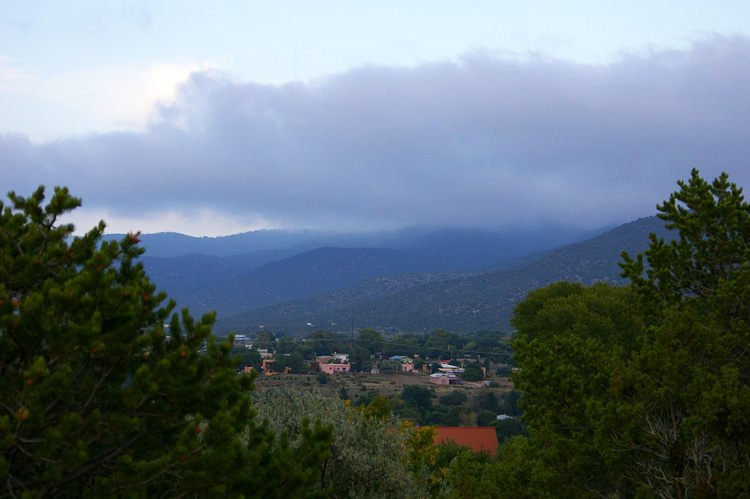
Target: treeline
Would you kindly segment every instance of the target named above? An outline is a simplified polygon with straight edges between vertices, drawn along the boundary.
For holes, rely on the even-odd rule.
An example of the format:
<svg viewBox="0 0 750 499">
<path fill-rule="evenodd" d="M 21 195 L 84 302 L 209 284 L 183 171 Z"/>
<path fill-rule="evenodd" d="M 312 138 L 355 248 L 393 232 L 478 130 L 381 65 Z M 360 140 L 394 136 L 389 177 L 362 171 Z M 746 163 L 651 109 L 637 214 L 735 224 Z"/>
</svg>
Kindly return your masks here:
<svg viewBox="0 0 750 499">
<path fill-rule="evenodd" d="M 379 397 L 388 405 L 388 409 L 397 417 L 420 426 L 474 427 L 482 426 L 495 428 L 499 442 L 503 442 L 513 436 L 527 434 L 526 426 L 522 419 L 523 410 L 518 405 L 522 394 L 514 390 L 504 392 L 498 395 L 492 390 L 483 390 L 475 400 L 469 400 L 465 390 L 455 389 L 437 396 L 435 389 L 419 385 L 406 385 L 398 396 L 383 397 L 373 390 L 354 397 L 352 403 L 355 407 L 368 405 Z M 340 394 L 340 398 L 348 398 L 348 394 Z M 498 414 L 505 417 L 497 419 Z"/>
</svg>

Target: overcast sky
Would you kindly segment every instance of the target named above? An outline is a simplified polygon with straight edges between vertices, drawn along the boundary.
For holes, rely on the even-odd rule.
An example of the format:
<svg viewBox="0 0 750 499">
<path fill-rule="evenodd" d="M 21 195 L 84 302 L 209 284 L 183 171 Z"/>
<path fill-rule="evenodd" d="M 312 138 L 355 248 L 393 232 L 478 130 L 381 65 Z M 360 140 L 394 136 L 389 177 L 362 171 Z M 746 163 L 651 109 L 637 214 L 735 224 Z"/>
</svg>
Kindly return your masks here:
<svg viewBox="0 0 750 499">
<path fill-rule="evenodd" d="M 91 1 L 1 2 L 0 9 L 0 192 L 30 194 L 37 185 L 67 185 L 85 204 L 71 219 L 82 232 L 104 218 L 111 232 L 174 231 L 195 235 L 221 235 L 268 227 L 378 229 L 420 224 L 494 228 L 545 223 L 594 227 L 623 223 L 652 213 L 694 166 L 708 179 L 724 171 L 739 185 L 750 186 L 750 1 L 532 1 L 295 2 Z"/>
</svg>

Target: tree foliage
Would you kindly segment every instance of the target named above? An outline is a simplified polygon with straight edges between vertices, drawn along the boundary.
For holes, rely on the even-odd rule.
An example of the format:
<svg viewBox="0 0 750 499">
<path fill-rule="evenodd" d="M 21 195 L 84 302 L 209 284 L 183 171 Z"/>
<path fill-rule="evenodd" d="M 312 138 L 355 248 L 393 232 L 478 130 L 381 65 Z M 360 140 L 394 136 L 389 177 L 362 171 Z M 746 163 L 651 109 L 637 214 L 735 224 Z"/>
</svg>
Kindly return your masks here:
<svg viewBox="0 0 750 499">
<path fill-rule="evenodd" d="M 447 406 L 458 406 L 462 405 L 466 402 L 468 398 L 465 392 L 457 390 L 452 390 L 452 391 L 440 397 L 439 400 L 440 404 Z"/>
<path fill-rule="evenodd" d="M 607 495 L 619 480 L 616 458 L 596 445 L 598 435 L 603 431 L 612 398 L 608 392 L 614 379 L 613 371 L 626 348 L 640 330 L 637 311 L 637 299 L 632 290 L 603 284 L 587 287 L 576 283 L 560 282 L 529 293 L 526 301 L 518 305 L 513 319 L 517 334 L 514 344 L 519 371 L 512 377 L 517 389 L 523 392 L 523 418 L 540 449 L 536 455 L 537 467 L 555 470 L 563 483 L 559 491 L 565 495 L 588 489 Z"/>
<path fill-rule="evenodd" d="M 275 438 L 267 427 L 253 424 L 249 391 L 253 376 L 236 376 L 236 360 L 231 355 L 231 340 L 218 345 L 210 334 L 214 313 L 195 321 L 186 310 L 173 315 L 174 304 L 150 282 L 137 258 L 143 252 L 134 233 L 119 242 L 100 242 L 104 227 L 103 222 L 80 238 L 72 238 L 73 225 L 58 223 L 58 218 L 81 204 L 63 188 L 57 188 L 46 206 L 41 186 L 28 199 L 9 192 L 10 206 L 0 205 L 0 447 L 0 495 L 13 497 L 72 496 L 209 496 L 261 492 L 273 497 L 296 495 L 308 485 L 309 472 L 323 456 L 331 431 L 319 426 L 304 429 L 307 455 L 271 444 Z"/>
<path fill-rule="evenodd" d="M 557 496 L 734 497 L 750 495 L 750 358 L 747 354 L 750 336 L 750 207 L 744 200 L 742 189 L 731 183 L 725 173 L 709 184 L 694 169 L 688 182 L 678 182 L 680 189 L 657 207 L 674 239 L 652 237 L 648 251 L 633 257 L 623 252 L 623 275 L 632 281 L 626 289 L 600 284 L 588 288 L 574 283 L 558 283 L 530 293 L 525 302 L 516 306 L 513 323 L 517 330 L 514 346 L 519 369 L 512 377 L 522 394 L 523 420 L 528 423 L 529 440 L 513 439 L 507 462 L 503 461 L 502 474 L 509 481 L 523 482 L 536 495 L 554 490 Z M 524 470 L 516 465 L 518 458 L 529 459 Z"/>
<path fill-rule="evenodd" d="M 426 387 L 418 385 L 405 385 L 401 392 L 401 396 L 408 406 L 422 410 L 429 409 L 432 405 L 433 392 Z"/>
<path fill-rule="evenodd" d="M 477 362 L 473 362 L 471 363 L 467 363 L 464 368 L 464 372 L 462 376 L 463 380 L 473 382 L 481 381 L 484 378 L 481 364 Z"/>
<path fill-rule="evenodd" d="M 369 354 L 373 354 L 377 352 L 382 351 L 385 349 L 386 342 L 384 337 L 381 332 L 371 328 L 365 328 L 358 331 L 357 341 L 357 345 L 368 350 Z"/>
<path fill-rule="evenodd" d="M 317 392 L 296 392 L 285 390 L 275 390 L 258 395 L 256 406 L 260 417 L 265 418 L 280 438 L 288 438 L 292 446 L 298 445 L 298 438 L 306 420 L 321 416 L 323 423 L 332 425 L 336 438 L 328 458 L 318 466 L 316 490 L 331 490 L 333 497 L 349 498 L 364 497 L 368 498 L 410 496 L 418 496 L 425 486 L 417 479 L 420 462 L 424 459 L 424 435 L 409 426 L 404 427 L 392 416 L 387 401 L 382 397 L 377 397 L 366 406 L 353 408 L 346 401 L 324 396 Z"/>
<path fill-rule="evenodd" d="M 733 498 L 738 491 L 750 495 L 750 358 L 747 353 L 750 339 L 750 208 L 740 189 L 723 174 L 709 184 L 694 169 L 688 182 L 679 182 L 680 190 L 672 194 L 658 209 L 668 228 L 678 231 L 679 237 L 669 242 L 654 238 L 645 254 L 648 269 L 641 254 L 634 258 L 624 254 L 623 274 L 630 278 L 641 299 L 641 308 L 647 324 L 643 337 L 643 346 L 623 373 L 623 380 L 616 393 L 630 404 L 635 423 L 625 431 L 615 432 L 620 447 L 632 451 L 637 466 L 628 475 L 663 496 L 671 494 L 685 496 L 711 492 Z"/>
<path fill-rule="evenodd" d="M 265 349 L 269 351 L 273 351 L 277 348 L 276 338 L 271 332 L 267 331 L 259 331 L 256 335 L 253 341 L 253 346 L 257 349 Z"/>
</svg>

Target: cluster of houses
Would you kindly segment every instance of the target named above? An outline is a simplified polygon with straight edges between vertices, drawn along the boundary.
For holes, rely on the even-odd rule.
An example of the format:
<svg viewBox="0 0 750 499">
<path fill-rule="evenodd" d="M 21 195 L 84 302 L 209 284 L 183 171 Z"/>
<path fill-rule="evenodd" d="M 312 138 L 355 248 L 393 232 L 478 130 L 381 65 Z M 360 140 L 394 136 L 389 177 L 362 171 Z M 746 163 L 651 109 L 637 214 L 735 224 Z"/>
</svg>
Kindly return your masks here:
<svg viewBox="0 0 750 499">
<path fill-rule="evenodd" d="M 330 355 L 317 356 L 311 363 L 311 370 L 332 375 L 350 373 L 352 369 L 348 354 L 334 353 Z M 460 365 L 452 365 L 451 361 L 440 361 L 437 371 L 431 374 L 429 382 L 438 385 L 452 385 L 475 384 L 462 380 L 461 376 L 465 371 Z M 404 373 L 410 373 L 415 372 L 414 359 L 408 356 L 401 355 L 387 356 L 382 351 L 371 356 L 376 361 L 391 361 L 389 367 L 384 367 L 382 362 L 377 363 L 371 370 L 371 374 L 379 374 L 381 369 L 391 369 L 395 368 Z M 262 372 L 267 375 L 288 374 L 288 368 L 283 371 L 276 371 L 273 366 L 273 361 L 274 354 L 266 349 L 257 349 L 263 361 Z M 246 335 L 239 334 L 234 337 L 234 345 L 252 348 L 252 340 Z M 434 363 L 423 363 L 421 370 L 430 373 L 433 369 Z M 253 367 L 245 367 L 241 372 L 250 372 Z"/>
<path fill-rule="evenodd" d="M 311 370 L 331 374 L 346 373 L 351 372 L 351 365 L 347 354 L 339 354 L 335 353 L 331 355 L 317 356 L 311 366 Z M 406 356 L 395 356 L 387 357 L 377 354 L 373 357 L 378 360 L 387 360 L 394 361 L 400 364 L 399 370 L 402 372 L 412 372 L 414 369 L 414 360 Z M 378 367 L 374 367 L 370 370 L 372 374 L 378 374 L 380 370 Z"/>
<path fill-rule="evenodd" d="M 312 370 L 332 374 L 346 373 L 351 372 L 351 365 L 346 354 L 335 354 L 324 356 L 317 356 L 311 367 Z M 461 378 L 461 374 L 465 373 L 463 368 L 444 361 L 439 363 L 438 371 L 430 375 L 430 383 L 441 385 L 458 385 L 466 383 Z M 398 355 L 387 357 L 381 354 L 377 354 L 373 357 L 378 360 L 387 360 L 396 362 L 400 365 L 399 369 L 401 372 L 408 373 L 414 372 L 414 360 L 407 356 Z M 421 369 L 426 372 L 430 372 L 432 367 L 430 364 L 424 364 Z M 372 374 L 377 374 L 381 371 L 379 367 L 374 367 L 370 369 Z M 484 384 L 488 382 L 481 382 Z"/>
<path fill-rule="evenodd" d="M 311 371 L 322 372 L 330 375 L 337 374 L 345 374 L 353 371 L 348 354 L 336 354 L 317 356 L 311 364 Z M 460 378 L 465 369 L 442 360 L 437 371 L 430 375 L 429 382 L 438 385 L 462 385 L 467 383 Z M 275 371 L 273 354 L 265 349 L 258 349 L 262 359 L 262 373 L 268 375 L 289 374 L 289 367 L 281 371 Z M 392 361 L 397 363 L 399 371 L 405 373 L 415 373 L 414 360 L 407 356 L 401 356 L 379 357 L 376 354 L 375 359 Z M 429 373 L 433 366 L 429 364 L 423 364 L 422 371 Z M 379 374 L 380 367 L 371 367 L 371 374 Z M 252 371 L 252 366 L 245 366 L 241 372 L 248 373 Z M 488 384 L 484 380 L 481 384 Z"/>
</svg>

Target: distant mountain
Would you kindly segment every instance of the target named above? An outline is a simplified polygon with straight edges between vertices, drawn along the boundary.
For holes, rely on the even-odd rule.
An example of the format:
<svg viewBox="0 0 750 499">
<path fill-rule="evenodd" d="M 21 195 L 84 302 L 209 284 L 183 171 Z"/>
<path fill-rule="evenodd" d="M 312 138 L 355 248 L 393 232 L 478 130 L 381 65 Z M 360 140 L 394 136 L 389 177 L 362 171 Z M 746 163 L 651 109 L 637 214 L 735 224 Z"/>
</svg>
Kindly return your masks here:
<svg viewBox="0 0 750 499">
<path fill-rule="evenodd" d="M 269 263 L 287 258 L 296 254 L 295 250 L 279 250 L 263 250 L 241 255 L 223 256 L 218 256 L 194 253 L 172 257 L 154 257 L 147 254 L 141 257 L 142 261 L 150 279 L 162 289 L 168 290 L 170 295 L 179 302 L 181 297 L 190 291 L 204 286 L 208 286 L 243 275 L 253 269 Z"/>
<path fill-rule="evenodd" d="M 564 229 L 552 227 L 539 227 L 532 229 L 487 230 L 454 228 L 432 229 L 421 227 L 414 227 L 398 230 L 354 233 L 308 230 L 261 230 L 219 237 L 194 237 L 176 233 L 142 234 L 140 239 L 148 257 L 166 258 L 197 254 L 225 257 L 240 255 L 259 254 L 264 251 L 285 251 L 284 257 L 323 247 L 358 248 L 383 248 L 398 249 L 417 254 L 429 260 L 435 266 L 451 270 L 476 269 L 506 259 L 514 258 L 581 240 L 602 232 L 602 230 Z M 107 240 L 120 240 L 124 234 L 108 234 L 103 237 Z"/>
<path fill-rule="evenodd" d="M 654 216 L 621 226 L 582 243 L 564 244 L 582 240 L 582 231 L 545 229 L 510 232 L 467 229 L 430 230 L 422 228 L 364 234 L 351 234 L 310 231 L 258 231 L 221 238 L 198 238 L 170 233 L 141 236 L 148 252 L 141 258 L 151 279 L 177 301 L 179 308 L 188 307 L 196 316 L 212 309 L 218 312 L 217 330 L 249 331 L 261 326 L 290 333 L 303 331 L 308 323 L 323 325 L 356 323 L 360 326 L 385 326 L 414 331 L 449 328 L 459 331 L 505 328 L 513 305 L 531 289 L 559 279 L 577 280 L 587 283 L 599 280 L 618 282 L 620 253 L 624 248 L 634 253 L 647 247 L 649 231 L 660 231 L 661 222 Z M 341 246 L 317 247 L 324 242 L 339 242 Z M 366 246 L 347 246 L 359 242 Z"/>
<path fill-rule="evenodd" d="M 196 237 L 175 233 L 142 234 L 140 238 L 148 256 L 155 257 L 175 257 L 190 254 L 199 254 L 219 256 L 244 255 L 266 250 L 288 250 L 293 254 L 323 247 L 397 247 L 399 242 L 416 237 L 428 231 L 424 229 L 408 229 L 397 231 L 386 231 L 362 233 L 344 233 L 306 229 L 268 229 L 216 237 Z M 104 239 L 121 239 L 124 234 L 107 234 Z"/>
<path fill-rule="evenodd" d="M 525 297 L 527 292 L 541 286 L 561 280 L 576 281 L 589 284 L 600 281 L 622 284 L 619 264 L 622 251 L 626 250 L 632 255 L 647 250 L 649 233 L 654 232 L 661 237 L 669 237 L 662 221 L 655 216 L 637 220 L 582 242 L 560 247 L 533 260 L 505 270 L 454 276 L 443 274 L 416 278 L 412 275 L 392 276 L 386 286 L 378 286 L 376 280 L 301 301 L 279 304 L 249 311 L 235 316 L 226 316 L 217 322 L 217 331 L 252 331 L 262 324 L 268 329 L 292 334 L 304 331 L 307 323 L 320 327 L 335 323 L 348 325 L 353 320 L 357 327 L 375 326 L 396 328 L 411 331 L 428 331 L 439 327 L 461 332 L 485 329 L 507 329 L 514 305 Z"/>
<path fill-rule="evenodd" d="M 432 230 L 416 228 L 368 233 L 334 233 L 308 230 L 292 231 L 278 230 L 258 231 L 217 238 L 196 238 L 173 233 L 149 234 L 140 236 L 147 251 L 141 259 L 152 281 L 176 300 L 180 307 L 187 306 L 196 314 L 215 309 L 223 316 L 234 315 L 242 311 L 292 299 L 302 298 L 355 283 L 363 279 L 397 273 L 415 274 L 428 272 L 475 271 L 491 264 L 493 269 L 505 268 L 529 259 L 529 255 L 580 239 L 584 231 L 546 228 L 512 232 L 469 229 L 450 229 Z M 376 249 L 388 249 L 392 258 L 379 270 L 366 267 L 373 262 L 345 267 L 332 265 L 332 247 L 351 250 L 346 258 L 352 260 L 357 251 L 366 263 Z M 319 251 L 322 243 L 328 243 L 329 251 Z M 108 235 L 108 239 L 118 239 L 119 235 Z"/>
<path fill-rule="evenodd" d="M 423 255 L 431 261 L 433 268 L 441 270 L 476 270 L 491 266 L 502 267 L 520 259 L 526 258 L 530 255 L 589 238 L 602 233 L 608 229 L 590 230 L 564 230 L 552 227 L 532 229 L 519 229 L 511 231 L 491 231 L 472 229 L 444 229 L 430 232 L 403 243 L 399 248 Z"/>
<path fill-rule="evenodd" d="M 272 324 L 285 330 L 299 328 L 301 321 L 309 319 L 321 327 L 333 327 L 337 324 L 329 317 L 342 316 L 341 309 L 361 303 L 386 297 L 414 287 L 433 282 L 453 280 L 478 275 L 480 272 L 449 272 L 405 273 L 393 275 L 380 276 L 361 281 L 351 286 L 302 299 L 283 302 L 252 310 L 238 315 L 220 318 L 217 328 L 223 332 L 233 331 L 237 332 L 255 330 L 256 326 L 250 324 Z"/>
<path fill-rule="evenodd" d="M 211 283 L 207 283 L 189 290 L 173 293 L 181 306 L 186 306 L 198 314 L 214 309 L 221 315 L 228 315 L 287 300 L 303 298 L 349 286 L 365 279 L 396 274 L 429 270 L 426 263 L 412 254 L 398 250 L 383 248 L 320 248 L 260 266 L 244 273 Z"/>
</svg>

